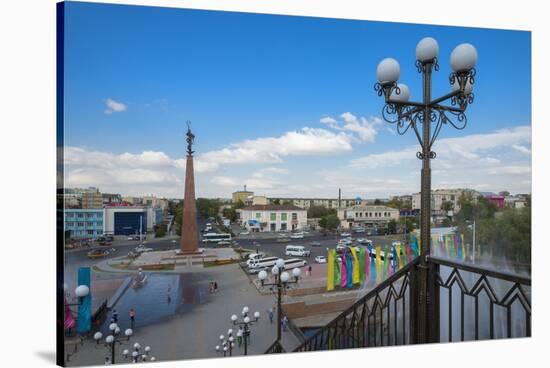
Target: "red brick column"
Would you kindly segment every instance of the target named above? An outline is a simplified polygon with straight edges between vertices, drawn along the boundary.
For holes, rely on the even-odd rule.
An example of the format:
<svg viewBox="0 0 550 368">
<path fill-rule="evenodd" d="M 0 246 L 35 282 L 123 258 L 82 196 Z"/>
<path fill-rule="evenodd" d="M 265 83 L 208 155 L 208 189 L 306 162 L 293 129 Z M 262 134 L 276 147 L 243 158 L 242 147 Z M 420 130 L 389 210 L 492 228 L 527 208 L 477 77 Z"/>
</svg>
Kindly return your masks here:
<svg viewBox="0 0 550 368">
<path fill-rule="evenodd" d="M 192 254 L 198 252 L 198 242 L 197 215 L 195 197 L 194 175 L 193 162 L 193 156 L 188 154 L 187 158 L 185 180 L 184 201 L 182 221 L 182 230 L 180 242 L 181 250 L 184 253 Z"/>
</svg>

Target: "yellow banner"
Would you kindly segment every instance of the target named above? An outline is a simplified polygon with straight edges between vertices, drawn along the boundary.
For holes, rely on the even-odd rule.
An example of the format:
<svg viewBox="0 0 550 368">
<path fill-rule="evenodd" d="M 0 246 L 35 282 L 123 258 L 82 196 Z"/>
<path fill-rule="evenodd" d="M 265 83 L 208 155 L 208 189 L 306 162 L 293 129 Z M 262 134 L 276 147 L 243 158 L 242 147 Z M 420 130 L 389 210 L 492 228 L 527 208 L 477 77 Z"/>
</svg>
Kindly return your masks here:
<svg viewBox="0 0 550 368">
<path fill-rule="evenodd" d="M 353 271 L 352 276 L 352 282 L 353 284 L 357 284 L 360 282 L 359 263 L 355 247 L 351 247 L 351 251 L 353 259 L 353 263 L 352 267 Z"/>
<path fill-rule="evenodd" d="M 377 282 L 380 282 L 382 277 L 382 270 L 381 251 L 381 246 L 376 246 L 376 260 L 375 258 L 376 266 L 376 278 Z"/>
<path fill-rule="evenodd" d="M 334 268 L 335 254 L 334 256 L 335 251 L 336 250 L 332 249 L 328 251 L 327 260 L 327 291 L 335 290 L 334 289 Z"/>
</svg>

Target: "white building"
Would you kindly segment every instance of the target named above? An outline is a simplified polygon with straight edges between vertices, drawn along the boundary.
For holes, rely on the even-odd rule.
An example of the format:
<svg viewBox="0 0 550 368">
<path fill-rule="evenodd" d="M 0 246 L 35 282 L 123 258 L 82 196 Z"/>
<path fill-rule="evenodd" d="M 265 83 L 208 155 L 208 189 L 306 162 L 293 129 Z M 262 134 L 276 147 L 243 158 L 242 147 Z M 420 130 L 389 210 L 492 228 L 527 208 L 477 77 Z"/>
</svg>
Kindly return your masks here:
<svg viewBox="0 0 550 368">
<path fill-rule="evenodd" d="M 299 230 L 305 229 L 307 225 L 307 211 L 294 205 L 254 205 L 244 208 L 240 212 L 241 224 L 251 231 L 276 231 Z"/>
<path fill-rule="evenodd" d="M 389 221 L 394 220 L 399 220 L 399 210 L 391 207 L 376 205 L 360 205 L 339 209 L 337 212 L 339 218 L 341 222 L 341 226 L 345 228 L 349 228 L 357 226 L 367 227 L 380 226 L 386 226 Z"/>
<path fill-rule="evenodd" d="M 153 231 L 153 228 L 156 222 L 154 209 L 152 207 L 132 206 L 113 206 L 109 207 L 105 207 L 104 220 L 104 234 L 125 235 L 130 235 L 139 234 L 140 228 L 143 234 Z"/>
<path fill-rule="evenodd" d="M 353 199 L 347 198 L 340 198 L 342 199 L 334 198 L 293 198 L 273 197 L 268 198 L 269 202 L 273 204 L 275 200 L 282 204 L 285 203 L 290 203 L 294 205 L 303 209 L 308 209 L 313 206 L 321 206 L 327 208 L 338 208 L 340 202 L 340 207 L 348 207 L 354 205 L 366 204 L 366 200 L 362 200 L 362 199 L 358 197 Z"/>
</svg>

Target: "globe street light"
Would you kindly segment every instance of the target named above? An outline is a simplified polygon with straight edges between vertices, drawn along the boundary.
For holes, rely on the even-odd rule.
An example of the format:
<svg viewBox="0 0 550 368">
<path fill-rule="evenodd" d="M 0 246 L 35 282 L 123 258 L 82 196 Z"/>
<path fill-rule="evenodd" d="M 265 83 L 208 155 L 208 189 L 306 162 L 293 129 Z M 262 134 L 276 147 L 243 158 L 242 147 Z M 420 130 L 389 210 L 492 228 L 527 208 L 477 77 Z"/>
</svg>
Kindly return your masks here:
<svg viewBox="0 0 550 368">
<path fill-rule="evenodd" d="M 222 345 L 216 345 L 215 349 L 218 353 L 222 351 L 223 351 L 224 357 L 226 356 L 228 351 L 231 358 L 232 354 L 232 351 L 234 347 L 234 338 L 232 335 L 234 330 L 230 329 L 228 331 L 227 340 L 224 335 L 220 335 L 219 337 L 220 343 Z"/>
<path fill-rule="evenodd" d="M 230 318 L 234 326 L 243 326 L 244 355 L 247 355 L 247 351 L 248 339 L 250 332 L 249 326 L 259 321 L 260 315 L 258 311 L 254 312 L 252 321 L 248 315 L 249 311 L 249 307 L 245 306 L 242 311 L 243 320 L 240 323 L 236 314 L 233 314 Z M 220 340 L 224 340 L 222 335 L 220 335 Z M 232 349 L 233 345 L 229 348 Z M 230 335 L 229 332 L 228 330 L 228 335 Z M 231 340 L 231 344 L 233 343 Z M 231 356 L 231 349 L 230 354 Z"/>
<path fill-rule="evenodd" d="M 384 96 L 385 103 L 382 109 L 382 117 L 388 122 L 396 125 L 397 131 L 400 135 L 404 134 L 412 127 L 421 147 L 421 151 L 415 155 L 422 160 L 421 181 L 421 270 L 418 280 L 420 304 L 418 311 L 418 319 L 421 326 L 414 340 L 424 341 L 425 336 L 427 304 L 426 285 L 426 256 L 430 254 L 431 224 L 431 175 L 430 160 L 436 158 L 436 153 L 432 151 L 432 147 L 443 125 L 450 125 L 459 130 L 464 129 L 468 123 L 465 112 L 469 104 L 473 103 L 474 97 L 473 93 L 474 78 L 476 74 L 475 65 L 477 61 L 477 51 L 471 44 L 465 43 L 457 46 L 450 55 L 450 63 L 453 71 L 449 76 L 451 92 L 438 98 L 432 99 L 431 91 L 433 70 L 439 71 L 438 59 L 439 47 L 437 41 L 430 36 L 421 40 L 416 47 L 416 65 L 418 72 L 422 74 L 423 80 L 423 97 L 422 102 L 409 101 L 410 93 L 407 86 L 397 83 L 400 75 L 399 63 L 393 59 L 389 58 L 383 59 L 379 64 L 376 71 L 378 81 L 375 85 L 375 90 L 379 96 Z M 434 124 L 433 133 L 430 127 Z M 450 105 L 442 104 L 450 101 Z M 421 133 L 418 125 L 422 127 Z"/>
<path fill-rule="evenodd" d="M 264 269 L 258 273 L 258 278 L 261 284 L 261 287 L 268 286 L 276 286 L 277 290 L 277 342 L 281 344 L 281 337 L 282 309 L 281 307 L 282 291 L 287 289 L 292 284 L 297 284 L 301 274 L 301 270 L 297 267 L 292 270 L 294 281 L 290 281 L 290 276 L 288 272 L 284 271 L 285 264 L 283 259 L 280 258 L 276 261 L 276 265 L 272 269 L 272 273 L 275 277 L 275 282 L 271 283 L 266 283 L 267 273 Z"/>
<path fill-rule="evenodd" d="M 111 323 L 109 326 L 109 335 L 105 337 L 104 344 L 105 347 L 109 348 L 111 355 L 111 364 L 115 364 L 116 353 L 115 349 L 117 345 L 122 345 L 124 341 L 129 341 L 133 334 L 133 330 L 129 328 L 124 331 L 124 336 L 120 336 L 121 330 L 117 323 Z M 134 350 L 131 355 L 134 362 L 138 361 L 139 355 L 145 361 L 149 354 L 151 350 L 150 346 L 146 346 L 144 350 L 146 354 L 140 354 L 141 345 L 136 342 L 133 346 Z M 93 336 L 94 341 L 95 339 L 97 345 L 99 345 L 103 337 L 102 333 L 98 331 Z M 128 349 L 124 349 L 122 353 L 124 358 L 130 358 L 130 352 Z"/>
</svg>

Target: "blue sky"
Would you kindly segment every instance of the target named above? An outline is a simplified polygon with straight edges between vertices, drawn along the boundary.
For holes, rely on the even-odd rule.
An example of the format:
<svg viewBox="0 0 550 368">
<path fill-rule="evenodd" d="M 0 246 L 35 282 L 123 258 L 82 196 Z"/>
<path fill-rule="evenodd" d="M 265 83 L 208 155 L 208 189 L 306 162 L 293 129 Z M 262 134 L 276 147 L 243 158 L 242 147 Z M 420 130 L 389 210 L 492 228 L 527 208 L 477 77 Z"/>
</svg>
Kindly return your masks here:
<svg viewBox="0 0 550 368">
<path fill-rule="evenodd" d="M 418 191 L 420 162 L 414 156 L 416 139 L 413 133 L 397 137 L 389 124 L 379 121 L 383 102 L 373 90 L 376 66 L 383 57 L 395 57 L 401 64 L 401 82 L 409 85 L 413 99 L 420 99 L 421 78 L 414 65 L 416 43 L 428 35 L 440 42 L 439 71 L 434 74 L 434 96 L 449 92 L 449 53 L 461 42 L 473 43 L 479 52 L 474 103 L 468 109 L 469 126 L 461 132 L 445 127 L 441 133 L 437 159 L 433 161 L 434 187 L 469 187 L 485 191 L 531 192 L 531 34 L 526 32 L 222 12 L 66 2 L 65 47 L 65 133 L 67 186 L 98 186 L 103 190 L 135 195 L 149 193 L 178 197 L 183 191 L 183 159 L 185 152 L 185 120 L 191 120 L 196 137 L 196 175 L 198 195 L 227 197 L 244 184 L 259 194 L 293 196 L 335 196 L 340 186 L 346 196 L 381 197 Z"/>
</svg>

